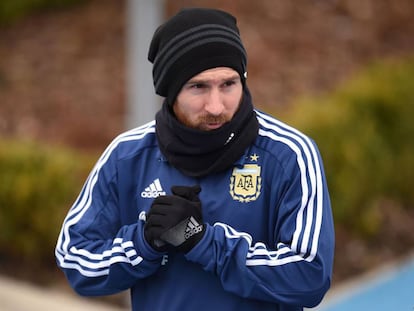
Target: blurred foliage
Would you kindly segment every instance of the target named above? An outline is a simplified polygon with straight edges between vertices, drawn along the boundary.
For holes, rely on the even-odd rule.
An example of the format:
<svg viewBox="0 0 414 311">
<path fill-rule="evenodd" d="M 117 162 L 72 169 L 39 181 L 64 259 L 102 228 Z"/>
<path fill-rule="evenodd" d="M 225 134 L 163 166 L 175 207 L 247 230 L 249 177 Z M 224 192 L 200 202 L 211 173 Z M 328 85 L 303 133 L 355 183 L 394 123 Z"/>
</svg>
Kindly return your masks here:
<svg viewBox="0 0 414 311">
<path fill-rule="evenodd" d="M 289 122 L 311 136 L 317 142 L 323 158 L 331 196 L 335 221 L 342 224 L 364 238 L 376 236 L 384 220 L 379 206 L 388 200 L 404 208 L 414 208 L 414 194 L 411 183 L 414 179 L 414 123 L 412 119 L 414 115 L 414 56 L 403 59 L 391 59 L 373 63 L 328 95 L 317 98 L 301 99 L 288 115 Z"/>
<path fill-rule="evenodd" d="M 30 262 L 33 267 L 43 262 L 50 263 L 50 259 L 54 259 L 54 247 L 64 218 L 70 206 L 75 199 L 88 172 L 92 166 L 91 156 L 80 154 L 60 148 L 44 146 L 33 142 L 24 142 L 0 140 L 0 259 L 19 262 Z"/>
<path fill-rule="evenodd" d="M 70 6 L 71 5 L 85 2 L 88 0 L 0 0 L 0 25 L 7 25 L 31 13 L 36 12 L 43 10 L 50 9 L 57 9 Z"/>
</svg>

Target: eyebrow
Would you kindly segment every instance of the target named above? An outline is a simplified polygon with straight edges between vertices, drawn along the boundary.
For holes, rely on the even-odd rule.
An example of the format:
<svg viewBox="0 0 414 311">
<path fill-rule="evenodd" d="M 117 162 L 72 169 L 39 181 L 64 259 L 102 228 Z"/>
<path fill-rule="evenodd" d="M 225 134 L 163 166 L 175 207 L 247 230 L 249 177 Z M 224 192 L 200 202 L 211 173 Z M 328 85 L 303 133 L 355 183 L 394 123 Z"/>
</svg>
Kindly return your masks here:
<svg viewBox="0 0 414 311">
<path fill-rule="evenodd" d="M 194 79 L 190 79 L 186 84 L 204 84 L 209 82 L 211 80 L 207 79 L 203 79 L 195 78 Z M 221 79 L 222 82 L 234 80 L 240 79 L 240 76 L 238 74 L 234 74 L 236 75 L 233 75 L 223 79 Z"/>
</svg>

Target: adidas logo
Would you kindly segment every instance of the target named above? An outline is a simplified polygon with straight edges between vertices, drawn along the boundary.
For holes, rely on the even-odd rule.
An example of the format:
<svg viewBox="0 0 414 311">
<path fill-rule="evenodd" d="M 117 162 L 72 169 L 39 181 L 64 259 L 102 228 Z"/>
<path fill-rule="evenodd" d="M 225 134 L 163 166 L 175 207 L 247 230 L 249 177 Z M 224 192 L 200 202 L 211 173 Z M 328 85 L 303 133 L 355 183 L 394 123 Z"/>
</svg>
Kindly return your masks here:
<svg viewBox="0 0 414 311">
<path fill-rule="evenodd" d="M 155 198 L 161 195 L 166 195 L 166 193 L 163 189 L 161 185 L 160 181 L 157 177 L 148 187 L 146 187 L 144 191 L 141 192 L 141 197 L 144 198 Z"/>
<path fill-rule="evenodd" d="M 187 226 L 185 230 L 185 236 L 184 234 L 185 240 L 186 240 L 190 238 L 192 236 L 202 231 L 203 229 L 203 225 L 200 225 L 193 216 L 191 216 L 187 224 Z"/>
</svg>

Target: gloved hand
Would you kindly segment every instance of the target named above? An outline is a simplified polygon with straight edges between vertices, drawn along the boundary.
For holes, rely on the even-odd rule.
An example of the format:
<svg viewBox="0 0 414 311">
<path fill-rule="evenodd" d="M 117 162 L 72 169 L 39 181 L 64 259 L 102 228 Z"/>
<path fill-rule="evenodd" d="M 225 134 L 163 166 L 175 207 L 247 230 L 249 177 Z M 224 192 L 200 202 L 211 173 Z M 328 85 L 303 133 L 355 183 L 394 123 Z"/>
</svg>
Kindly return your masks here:
<svg viewBox="0 0 414 311">
<path fill-rule="evenodd" d="M 202 190 L 199 186 L 194 186 L 190 187 L 184 186 L 174 186 L 171 188 L 173 195 L 160 196 L 155 198 L 149 211 L 144 229 L 145 238 L 154 249 L 162 251 L 167 249 L 165 242 L 175 247 L 178 251 L 187 252 L 191 250 L 201 239 L 204 235 L 205 229 L 202 218 L 201 203 L 197 194 Z"/>
</svg>

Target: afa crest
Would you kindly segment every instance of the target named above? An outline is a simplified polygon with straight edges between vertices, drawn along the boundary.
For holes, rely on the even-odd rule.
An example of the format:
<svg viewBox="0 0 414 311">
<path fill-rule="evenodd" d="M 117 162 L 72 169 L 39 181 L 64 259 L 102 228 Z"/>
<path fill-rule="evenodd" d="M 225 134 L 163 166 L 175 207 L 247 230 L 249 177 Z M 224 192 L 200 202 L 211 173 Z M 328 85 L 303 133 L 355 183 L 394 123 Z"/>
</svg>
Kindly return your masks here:
<svg viewBox="0 0 414 311">
<path fill-rule="evenodd" d="M 230 178 L 230 193 L 233 199 L 240 202 L 245 203 L 256 200 L 259 196 L 261 192 L 261 175 L 260 177 L 261 167 L 256 164 L 246 164 L 241 168 L 234 168 L 232 174 Z"/>
</svg>

